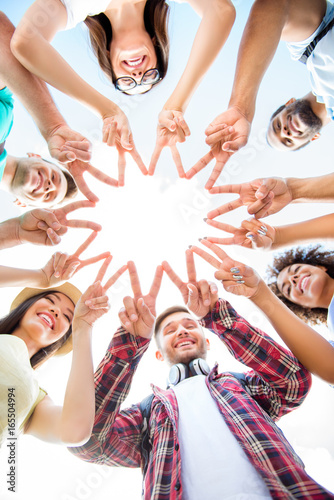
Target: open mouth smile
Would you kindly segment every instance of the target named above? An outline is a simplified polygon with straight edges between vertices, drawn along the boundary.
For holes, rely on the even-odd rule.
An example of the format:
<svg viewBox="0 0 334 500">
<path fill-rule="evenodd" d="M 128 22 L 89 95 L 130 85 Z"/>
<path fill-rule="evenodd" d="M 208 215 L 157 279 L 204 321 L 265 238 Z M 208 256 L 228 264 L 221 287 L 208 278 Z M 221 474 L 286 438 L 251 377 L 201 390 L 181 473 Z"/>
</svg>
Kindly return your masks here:
<svg viewBox="0 0 334 500">
<path fill-rule="evenodd" d="M 144 56 L 146 55 L 142 56 L 126 60 L 123 61 L 124 64 L 132 69 L 136 69 L 138 68 L 142 65 L 145 60 L 146 56 Z"/>
<path fill-rule="evenodd" d="M 191 339 L 185 339 L 178 341 L 174 346 L 174 348 L 178 349 L 179 348 L 191 346 L 195 344 L 195 341 Z"/>
<path fill-rule="evenodd" d="M 52 315 L 51 315 L 47 313 L 39 313 L 38 316 L 49 328 L 53 330 L 55 326 L 55 321 Z"/>
</svg>

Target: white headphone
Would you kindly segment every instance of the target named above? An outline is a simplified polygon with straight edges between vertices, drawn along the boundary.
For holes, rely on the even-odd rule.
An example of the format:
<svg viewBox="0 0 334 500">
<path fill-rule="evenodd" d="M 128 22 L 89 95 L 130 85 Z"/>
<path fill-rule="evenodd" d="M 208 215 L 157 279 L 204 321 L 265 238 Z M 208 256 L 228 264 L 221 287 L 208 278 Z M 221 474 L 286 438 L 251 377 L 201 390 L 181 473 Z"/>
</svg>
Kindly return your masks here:
<svg viewBox="0 0 334 500">
<path fill-rule="evenodd" d="M 208 375 L 210 372 L 210 367 L 204 359 L 200 358 L 193 359 L 188 365 L 181 363 L 176 364 L 171 367 L 167 381 L 168 387 L 176 385 L 183 380 L 190 376 L 201 375 Z"/>
</svg>

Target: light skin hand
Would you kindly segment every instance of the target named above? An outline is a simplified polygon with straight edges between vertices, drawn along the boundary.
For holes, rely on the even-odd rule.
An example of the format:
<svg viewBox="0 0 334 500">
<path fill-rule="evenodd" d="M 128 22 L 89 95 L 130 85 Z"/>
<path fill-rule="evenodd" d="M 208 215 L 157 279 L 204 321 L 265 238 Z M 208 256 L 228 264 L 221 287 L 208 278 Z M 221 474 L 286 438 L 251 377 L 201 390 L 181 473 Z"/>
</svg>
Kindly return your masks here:
<svg viewBox="0 0 334 500">
<path fill-rule="evenodd" d="M 156 301 L 161 285 L 163 273 L 162 266 L 158 266 L 149 292 L 145 297 L 142 292 L 138 275 L 134 262 L 130 261 L 128 263 L 128 269 L 130 278 L 131 286 L 133 293 L 133 297 L 128 296 L 124 297 L 123 302 L 124 306 L 119 312 L 119 318 L 124 328 L 133 335 L 149 339 L 152 338 L 156 315 Z"/>
<path fill-rule="evenodd" d="M 181 158 L 176 146 L 177 142 L 185 142 L 186 137 L 190 135 L 190 131 L 182 112 L 173 110 L 163 110 L 159 115 L 159 119 L 157 129 L 157 136 L 156 145 L 153 153 L 151 159 L 148 172 L 149 175 L 153 175 L 155 171 L 157 163 L 164 147 L 170 147 L 172 155 L 179 177 L 184 178 L 185 174 Z"/>
<path fill-rule="evenodd" d="M 206 224 L 234 235 L 232 237 L 226 238 L 206 237 L 204 239 L 212 243 L 224 245 L 238 245 L 243 247 L 256 249 L 261 248 L 265 250 L 269 250 L 275 241 L 275 228 L 256 219 L 252 218 L 253 219 L 246 220 L 242 222 L 241 227 L 235 228 L 234 226 L 209 219 L 205 219 Z"/>
<path fill-rule="evenodd" d="M 91 158 L 91 144 L 86 138 L 66 125 L 61 125 L 52 131 L 47 138 L 47 140 L 49 151 L 52 157 L 63 163 L 68 163 L 77 160 L 88 162 Z"/>
<path fill-rule="evenodd" d="M 214 185 L 221 173 L 225 165 L 229 159 L 232 153 L 227 152 L 222 150 L 219 145 L 215 145 L 212 149 L 197 162 L 191 169 L 187 171 L 186 176 L 187 179 L 191 179 L 195 175 L 206 167 L 211 161 L 215 159 L 216 161 L 215 165 L 209 178 L 205 186 L 206 189 L 211 189 Z"/>
<path fill-rule="evenodd" d="M 246 145 L 250 134 L 251 124 L 237 107 L 230 107 L 230 108 L 215 118 L 211 124 L 207 128 L 205 132 L 206 136 L 206 143 L 211 147 L 218 145 L 224 151 L 234 153 Z"/>
<path fill-rule="evenodd" d="M 258 219 L 271 215 L 278 212 L 292 201 L 292 194 L 285 179 L 281 178 L 266 178 L 264 179 L 256 179 L 250 182 L 239 184 L 232 184 L 214 187 L 210 190 L 210 194 L 219 194 L 223 193 L 228 194 L 234 193 L 239 194 L 239 198 L 231 201 L 211 211 L 207 214 L 208 218 L 212 219 L 218 216 L 246 205 L 249 213 Z"/>
<path fill-rule="evenodd" d="M 196 274 L 196 270 L 192 251 L 186 249 L 186 263 L 188 280 L 185 282 L 176 274 L 167 261 L 162 262 L 163 269 L 171 280 L 180 291 L 184 301 L 190 311 L 200 319 L 210 312 L 218 300 L 218 290 L 216 285 L 205 280 L 201 280 L 197 281 Z"/>
</svg>

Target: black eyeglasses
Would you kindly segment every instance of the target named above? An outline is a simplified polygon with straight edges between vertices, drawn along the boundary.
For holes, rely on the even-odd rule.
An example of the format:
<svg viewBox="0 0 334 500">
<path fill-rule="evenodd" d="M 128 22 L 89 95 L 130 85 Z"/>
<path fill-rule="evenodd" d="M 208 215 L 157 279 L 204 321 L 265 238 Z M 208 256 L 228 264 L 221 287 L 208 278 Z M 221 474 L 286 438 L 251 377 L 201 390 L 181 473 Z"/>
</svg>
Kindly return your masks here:
<svg viewBox="0 0 334 500">
<path fill-rule="evenodd" d="M 115 85 L 116 89 L 122 92 L 127 92 L 133 89 L 138 86 L 153 85 L 157 84 L 161 79 L 160 74 L 157 68 L 153 68 L 146 71 L 143 75 L 141 79 L 140 83 L 137 83 L 135 79 L 130 76 L 125 76 L 121 77 L 116 80 Z"/>
</svg>

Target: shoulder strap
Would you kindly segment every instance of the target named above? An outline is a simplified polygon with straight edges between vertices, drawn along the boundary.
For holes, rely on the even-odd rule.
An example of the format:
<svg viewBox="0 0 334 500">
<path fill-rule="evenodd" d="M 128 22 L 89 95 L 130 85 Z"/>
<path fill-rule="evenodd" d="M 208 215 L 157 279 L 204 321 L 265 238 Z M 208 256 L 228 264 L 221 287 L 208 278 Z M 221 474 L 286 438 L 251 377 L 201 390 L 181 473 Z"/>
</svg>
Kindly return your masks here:
<svg viewBox="0 0 334 500">
<path fill-rule="evenodd" d="M 143 417 L 142 438 L 141 444 L 142 464 L 142 471 L 144 476 L 147 470 L 149 456 L 151 449 L 151 444 L 149 438 L 150 431 L 149 427 L 149 423 L 151 412 L 151 405 L 155 394 L 151 394 L 144 398 L 141 402 L 139 406 L 141 412 Z"/>
<path fill-rule="evenodd" d="M 328 24 L 328 25 L 324 27 L 321 31 L 311 42 L 306 48 L 299 60 L 301 63 L 306 64 L 308 57 L 311 55 L 319 41 L 333 28 L 334 24 L 334 19 L 332 19 Z"/>
<path fill-rule="evenodd" d="M 232 375 L 239 380 L 239 381 L 245 390 L 246 390 L 246 386 L 247 386 L 246 382 L 245 375 L 244 373 L 236 372 L 227 372 Z"/>
</svg>

